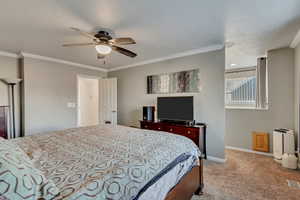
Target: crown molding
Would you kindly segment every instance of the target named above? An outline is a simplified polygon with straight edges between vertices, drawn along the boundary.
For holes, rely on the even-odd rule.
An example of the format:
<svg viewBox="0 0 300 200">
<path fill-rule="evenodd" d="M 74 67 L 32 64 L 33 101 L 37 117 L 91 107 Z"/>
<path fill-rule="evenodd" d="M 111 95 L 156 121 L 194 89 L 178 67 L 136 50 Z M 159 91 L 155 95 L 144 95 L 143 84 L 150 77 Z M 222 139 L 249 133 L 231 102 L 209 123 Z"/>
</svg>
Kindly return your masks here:
<svg viewBox="0 0 300 200">
<path fill-rule="evenodd" d="M 297 46 L 300 42 L 300 28 L 299 31 L 298 31 L 290 45 L 291 48 L 296 48 Z"/>
<path fill-rule="evenodd" d="M 19 58 L 19 55 L 14 53 L 7 52 L 3 51 L 0 51 L 0 56 L 2 56 L 14 58 Z"/>
<path fill-rule="evenodd" d="M 223 44 L 218 44 L 220 45 L 214 45 L 197 49 L 187 51 L 171 55 L 164 57 L 152 59 L 128 65 L 116 67 L 109 69 L 108 72 L 116 71 L 129 68 L 141 66 L 154 63 L 160 62 L 172 59 L 189 56 L 198 54 L 203 53 L 219 50 L 225 47 L 224 46 Z"/>
<path fill-rule="evenodd" d="M 42 60 L 59 63 L 73 66 L 83 68 L 100 71 L 105 72 L 109 72 L 116 71 L 129 68 L 141 66 L 145 65 L 164 61 L 172 59 L 184 57 L 203 53 L 219 50 L 225 47 L 224 46 L 223 44 L 217 44 L 219 45 L 214 45 L 201 48 L 187 51 L 167 56 L 148 60 L 123 66 L 116 67 L 109 69 L 99 68 L 99 67 L 82 64 L 60 59 L 49 57 L 33 54 L 25 52 L 21 52 L 18 54 L 11 53 L 2 51 L 0 51 L 0 56 L 3 56 L 15 58 L 30 58 Z"/>
<path fill-rule="evenodd" d="M 39 55 L 23 52 L 21 52 L 20 55 L 20 57 L 26 58 L 30 58 L 42 60 L 47 61 L 63 64 L 64 64 L 77 67 L 93 70 L 104 72 L 106 72 L 109 70 L 93 66 L 77 63 L 65 60 L 53 58 Z"/>
</svg>

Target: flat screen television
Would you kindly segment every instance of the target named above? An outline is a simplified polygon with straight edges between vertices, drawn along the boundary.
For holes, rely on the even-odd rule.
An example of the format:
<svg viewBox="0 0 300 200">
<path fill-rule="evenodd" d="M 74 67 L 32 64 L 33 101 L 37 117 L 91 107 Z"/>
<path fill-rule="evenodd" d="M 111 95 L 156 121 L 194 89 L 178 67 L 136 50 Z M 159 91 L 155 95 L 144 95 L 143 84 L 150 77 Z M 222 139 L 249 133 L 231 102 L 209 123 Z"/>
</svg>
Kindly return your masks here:
<svg viewBox="0 0 300 200">
<path fill-rule="evenodd" d="M 157 102 L 157 108 L 158 120 L 163 121 L 192 121 L 194 120 L 193 97 L 191 96 L 186 96 L 182 97 L 158 97 Z"/>
</svg>

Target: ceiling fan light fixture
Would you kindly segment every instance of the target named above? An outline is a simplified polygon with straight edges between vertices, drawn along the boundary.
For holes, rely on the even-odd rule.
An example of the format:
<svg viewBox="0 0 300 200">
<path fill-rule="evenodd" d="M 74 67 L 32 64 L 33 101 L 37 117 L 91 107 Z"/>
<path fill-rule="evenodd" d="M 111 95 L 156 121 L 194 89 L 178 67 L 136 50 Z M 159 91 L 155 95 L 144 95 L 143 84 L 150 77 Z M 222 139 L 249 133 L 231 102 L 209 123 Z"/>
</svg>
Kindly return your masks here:
<svg viewBox="0 0 300 200">
<path fill-rule="evenodd" d="M 61 46 L 66 47 L 71 47 L 90 46 L 94 46 L 97 52 L 97 58 L 100 59 L 106 58 L 104 57 L 112 52 L 112 50 L 129 57 L 133 58 L 137 56 L 137 54 L 129 50 L 119 46 L 120 45 L 127 45 L 136 44 L 135 40 L 129 37 L 126 37 L 112 38 L 110 34 L 106 31 L 99 31 L 95 36 L 95 33 L 91 33 L 83 31 L 77 28 L 71 28 L 72 30 L 77 32 L 91 40 L 91 42 L 82 43 L 78 43 L 64 44 Z"/>
<path fill-rule="evenodd" d="M 97 45 L 95 46 L 96 50 L 99 54 L 106 55 L 111 53 L 112 49 L 110 46 L 101 44 L 99 45 Z"/>
</svg>

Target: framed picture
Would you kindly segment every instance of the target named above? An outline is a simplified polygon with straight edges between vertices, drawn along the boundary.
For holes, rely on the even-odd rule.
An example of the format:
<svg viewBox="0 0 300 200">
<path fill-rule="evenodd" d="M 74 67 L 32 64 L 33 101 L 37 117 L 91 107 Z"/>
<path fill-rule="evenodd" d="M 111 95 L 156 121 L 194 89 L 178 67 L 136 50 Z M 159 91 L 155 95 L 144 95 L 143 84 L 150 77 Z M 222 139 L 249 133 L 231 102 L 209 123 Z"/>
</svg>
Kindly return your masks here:
<svg viewBox="0 0 300 200">
<path fill-rule="evenodd" d="M 193 69 L 195 70 L 184 71 L 172 73 L 155 75 L 147 76 L 147 93 L 150 94 L 156 94 L 177 93 L 195 93 L 200 92 L 200 70 L 198 69 Z"/>
</svg>

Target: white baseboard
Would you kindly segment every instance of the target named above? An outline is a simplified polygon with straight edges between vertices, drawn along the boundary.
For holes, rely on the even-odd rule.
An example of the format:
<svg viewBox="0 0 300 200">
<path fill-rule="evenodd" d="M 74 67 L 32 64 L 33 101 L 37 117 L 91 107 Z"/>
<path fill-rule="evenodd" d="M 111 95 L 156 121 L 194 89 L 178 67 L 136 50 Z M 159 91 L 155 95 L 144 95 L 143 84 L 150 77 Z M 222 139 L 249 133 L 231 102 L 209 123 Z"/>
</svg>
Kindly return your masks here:
<svg viewBox="0 0 300 200">
<path fill-rule="evenodd" d="M 229 146 L 224 147 L 227 149 L 240 151 L 245 152 L 258 154 L 268 156 L 273 157 L 273 154 L 271 153 L 260 152 L 248 149 L 241 148 Z"/>
<path fill-rule="evenodd" d="M 226 161 L 226 159 L 215 157 L 211 156 L 207 156 L 207 160 L 208 160 L 220 163 L 225 163 Z"/>
</svg>

